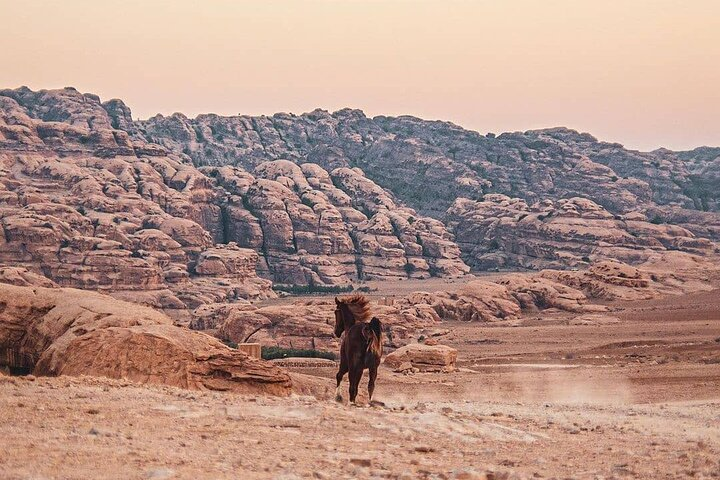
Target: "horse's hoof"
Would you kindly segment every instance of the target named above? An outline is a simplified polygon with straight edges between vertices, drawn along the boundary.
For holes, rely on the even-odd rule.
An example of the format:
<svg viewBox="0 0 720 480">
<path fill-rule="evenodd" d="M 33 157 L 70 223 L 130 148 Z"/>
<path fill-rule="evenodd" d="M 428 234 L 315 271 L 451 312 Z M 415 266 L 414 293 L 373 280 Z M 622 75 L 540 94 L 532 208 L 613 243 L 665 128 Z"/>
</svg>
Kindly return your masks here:
<svg viewBox="0 0 720 480">
<path fill-rule="evenodd" d="M 384 402 L 376 400 L 371 400 L 369 404 L 370 406 L 375 407 L 386 407 L 386 405 Z"/>
<path fill-rule="evenodd" d="M 339 394 L 335 396 L 335 401 L 339 403 L 342 403 L 343 401 L 343 397 Z"/>
</svg>

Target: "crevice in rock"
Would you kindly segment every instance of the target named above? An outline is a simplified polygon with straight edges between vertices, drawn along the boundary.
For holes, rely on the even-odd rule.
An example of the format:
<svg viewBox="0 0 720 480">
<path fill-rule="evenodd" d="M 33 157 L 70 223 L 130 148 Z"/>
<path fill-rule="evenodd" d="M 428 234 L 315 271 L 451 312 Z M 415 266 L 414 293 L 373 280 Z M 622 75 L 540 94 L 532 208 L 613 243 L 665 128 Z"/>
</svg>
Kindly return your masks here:
<svg viewBox="0 0 720 480">
<path fill-rule="evenodd" d="M 219 205 L 220 210 L 221 232 L 222 238 L 220 243 L 227 244 L 230 242 L 230 218 L 229 214 L 227 210 L 227 204 L 223 203 L 224 204 Z"/>
</svg>

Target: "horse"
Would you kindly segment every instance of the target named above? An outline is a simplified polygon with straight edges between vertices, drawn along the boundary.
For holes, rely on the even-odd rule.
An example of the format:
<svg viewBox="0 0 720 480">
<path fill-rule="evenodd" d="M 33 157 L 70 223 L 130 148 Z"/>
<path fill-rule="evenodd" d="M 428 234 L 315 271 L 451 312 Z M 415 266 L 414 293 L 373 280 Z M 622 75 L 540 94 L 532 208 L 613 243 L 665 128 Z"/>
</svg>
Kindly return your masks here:
<svg viewBox="0 0 720 480">
<path fill-rule="evenodd" d="M 340 352 L 340 365 L 336 377 L 336 401 L 341 402 L 340 386 L 345 373 L 349 373 L 349 393 L 350 401 L 354 404 L 357 396 L 359 384 L 364 370 L 369 369 L 368 395 L 371 402 L 377 374 L 383 352 L 382 345 L 382 324 L 377 317 L 370 318 L 369 302 L 364 295 L 355 295 L 340 299 L 335 298 L 336 305 L 335 316 L 335 334 L 338 338 L 342 337 Z"/>
</svg>

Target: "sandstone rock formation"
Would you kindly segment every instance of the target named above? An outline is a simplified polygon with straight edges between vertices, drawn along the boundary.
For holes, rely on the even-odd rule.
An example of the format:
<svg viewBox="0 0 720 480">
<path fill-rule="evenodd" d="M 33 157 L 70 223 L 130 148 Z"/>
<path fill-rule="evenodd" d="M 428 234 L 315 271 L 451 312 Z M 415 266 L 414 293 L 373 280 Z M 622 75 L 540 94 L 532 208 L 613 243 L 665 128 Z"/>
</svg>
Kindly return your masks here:
<svg viewBox="0 0 720 480">
<path fill-rule="evenodd" d="M 343 168 L 327 171 L 315 164 L 307 163 L 299 166 L 284 159 L 262 163 L 254 169 L 254 176 L 236 168 L 203 168 L 203 172 L 214 178 L 230 195 L 227 201 L 227 240 L 236 242 L 242 247 L 258 249 L 262 254 L 261 269 L 278 283 L 293 284 L 345 284 L 358 279 L 386 279 L 425 278 L 431 276 L 459 276 L 470 270 L 460 259 L 460 251 L 440 221 L 421 217 L 413 210 L 396 204 L 391 195 L 363 176 L 362 170 Z"/>
<path fill-rule="evenodd" d="M 282 160 L 256 163 L 249 171 L 237 167 L 195 168 L 182 150 L 172 151 L 160 145 L 160 139 L 145 139 L 144 126 L 133 122 L 128 108 L 117 99 L 102 104 L 97 96 L 72 89 L 33 92 L 25 87 L 0 93 L 0 265 L 24 267 L 61 285 L 97 290 L 161 308 L 179 310 L 210 302 L 271 296 L 270 283 L 260 280 L 255 272 L 274 282 L 305 285 L 346 284 L 359 278 L 422 278 L 430 275 L 453 276 L 468 272 L 456 244 L 441 222 L 423 216 L 397 203 L 392 195 L 364 176 L 361 170 L 344 168 L 326 170 L 311 162 L 301 166 Z M 189 139 L 197 134 L 179 119 L 173 134 Z"/>
<path fill-rule="evenodd" d="M 486 136 L 443 122 L 428 122 L 411 117 L 368 117 L 356 110 L 262 117 L 202 115 L 192 120 L 180 114 L 135 122 L 121 100 L 104 101 L 71 88 L 35 92 L 25 87 L 0 92 L 0 265 L 20 269 L 2 273 L 1 280 L 19 285 L 77 287 L 109 293 L 118 298 L 164 309 L 178 321 L 215 319 L 211 330 L 234 342 L 262 326 L 256 335 L 284 343 L 331 344 L 323 306 L 297 310 L 285 330 L 270 307 L 257 309 L 241 300 L 272 297 L 271 282 L 306 285 L 344 285 L 360 279 L 397 279 L 463 275 L 470 269 L 555 269 L 530 278 L 510 276 L 499 282 L 469 283 L 463 291 L 443 294 L 417 294 L 378 309 L 400 345 L 440 318 L 489 321 L 515 317 L 524 309 L 558 308 L 580 312 L 590 309 L 586 297 L 622 298 L 678 289 L 704 288 L 703 277 L 687 280 L 691 270 L 701 270 L 717 255 L 720 236 L 717 189 L 718 149 L 703 148 L 688 152 L 634 152 L 564 128 Z M 602 262 L 610 258 L 641 273 L 624 272 L 625 277 L 601 271 Z M 637 286 L 617 285 L 617 277 Z"/>
<path fill-rule="evenodd" d="M 648 258 L 646 251 L 661 248 L 706 253 L 718 247 L 706 240 L 720 241 L 720 149 L 706 147 L 683 153 L 660 149 L 653 152 L 636 152 L 566 128 L 482 135 L 446 122 L 431 122 L 407 116 L 367 118 L 361 111 L 346 109 L 333 113 L 317 110 L 303 115 L 281 114 L 265 117 L 201 115 L 192 120 L 178 114 L 129 124 L 126 130 L 133 138 L 159 143 L 170 150 L 187 155 L 196 165 L 233 166 L 252 171 L 269 160 L 318 165 L 329 172 L 361 170 L 368 182 L 392 192 L 397 199 L 437 219 L 444 220 L 457 238 L 464 259 L 474 268 L 566 268 L 586 265 L 583 258 L 600 259 L 607 255 L 622 262 L 639 263 Z M 408 269 L 426 266 L 408 258 Z"/>
<path fill-rule="evenodd" d="M 706 147 L 687 152 L 673 152 L 664 149 L 648 152 L 629 151 L 618 144 L 599 141 L 591 135 L 564 128 L 555 128 L 532 131 L 482 135 L 447 122 L 427 121 L 409 116 L 368 118 L 359 110 L 344 109 L 334 113 L 318 110 L 301 115 L 279 114 L 269 117 L 201 115 L 192 120 L 180 114 L 166 117 L 159 115 L 142 122 L 132 122 L 127 115 L 124 129 L 134 137 L 158 143 L 171 150 L 187 154 L 198 165 L 235 165 L 250 169 L 267 160 L 285 159 L 298 163 L 317 163 L 328 171 L 340 167 L 360 167 L 369 179 L 390 190 L 401 200 L 420 211 L 441 214 L 459 197 L 476 199 L 487 193 L 498 193 L 521 198 L 530 204 L 547 199 L 555 200 L 577 196 L 591 199 L 614 214 L 623 214 L 644 207 L 658 205 L 717 212 L 719 208 L 720 149 Z"/>
<path fill-rule="evenodd" d="M 402 347 L 386 355 L 383 361 L 384 365 L 395 370 L 402 369 L 406 363 L 421 371 L 433 371 L 450 372 L 455 370 L 457 358 L 457 350 L 451 347 L 443 345 L 429 345 L 418 343 L 413 343 Z"/>
<path fill-rule="evenodd" d="M 624 215 L 614 215 L 593 201 L 577 197 L 555 201 L 547 200 L 529 205 L 523 200 L 498 194 L 485 195 L 482 201 L 457 199 L 447 213 L 446 222 L 456 238 L 468 264 L 479 270 L 509 267 L 521 267 L 530 269 L 584 267 L 597 260 L 614 259 L 627 263 L 638 264 L 648 260 L 654 253 L 672 250 L 707 256 L 713 255 L 719 247 L 708 238 L 699 238 L 689 230 L 675 225 L 652 223 L 641 212 L 631 212 Z"/>
<path fill-rule="evenodd" d="M 0 283 L 8 284 L 18 286 L 39 286 L 49 288 L 58 287 L 55 283 L 43 276 L 31 272 L 25 268 L 15 267 L 0 267 Z"/>
<path fill-rule="evenodd" d="M 681 252 L 666 252 L 657 254 L 638 268 L 615 261 L 600 261 L 583 270 L 543 270 L 539 272 L 505 274 L 489 280 L 474 279 L 449 289 L 430 292 L 419 291 L 393 298 L 391 304 L 377 303 L 371 296 L 371 311 L 383 322 L 385 346 L 396 348 L 416 341 L 420 335 L 433 335 L 444 321 L 485 322 L 518 321 L 523 314 L 549 311 L 574 313 L 578 317 L 606 312 L 608 308 L 602 301 L 650 299 L 665 295 L 711 290 L 720 277 L 720 264 L 711 263 L 701 257 Z M 333 333 L 335 303 L 332 298 L 321 297 L 313 300 L 297 300 L 291 303 L 261 306 L 247 302 L 205 304 L 194 310 L 189 325 L 192 329 L 204 331 L 223 340 L 239 343 L 251 340 L 267 345 L 335 351 L 340 345 Z"/>
<path fill-rule="evenodd" d="M 73 289 L 32 287 L 22 287 L 0 284 L 0 365 L 28 369 L 37 375 L 86 375 L 128 379 L 136 382 L 168 385 L 192 389 L 225 390 L 242 393 L 266 393 L 285 396 L 290 393 L 291 383 L 289 376 L 278 368 L 229 348 L 207 335 L 173 325 L 170 318 L 152 309 L 116 300 L 101 294 Z"/>
</svg>

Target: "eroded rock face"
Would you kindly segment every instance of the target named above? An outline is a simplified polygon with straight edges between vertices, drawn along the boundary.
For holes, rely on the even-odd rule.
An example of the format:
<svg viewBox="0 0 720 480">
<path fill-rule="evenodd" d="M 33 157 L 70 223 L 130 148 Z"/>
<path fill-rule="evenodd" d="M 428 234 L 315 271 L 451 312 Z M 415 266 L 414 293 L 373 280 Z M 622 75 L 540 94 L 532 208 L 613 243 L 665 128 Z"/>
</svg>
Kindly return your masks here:
<svg viewBox="0 0 720 480">
<path fill-rule="evenodd" d="M 156 145 L 133 141 L 119 126 L 128 123 L 110 117 L 96 96 L 81 94 L 73 89 L 33 92 L 27 89 L 0 91 L 0 257 L 0 264 L 24 268 L 61 286 L 103 291 L 141 303 L 171 310 L 182 310 L 208 300 L 204 291 L 224 281 L 224 275 L 196 275 L 193 269 L 198 258 L 212 247 L 221 229 L 220 194 L 216 191 L 213 180 Z M 252 266 L 234 274 L 234 284 L 248 284 L 240 288 L 226 288 L 219 296 L 261 298 L 272 295 L 269 282 L 260 280 Z M 119 113 L 124 106 L 117 100 L 113 106 Z"/>
<path fill-rule="evenodd" d="M 178 114 L 168 117 L 158 116 L 134 124 L 134 137 L 157 142 L 170 150 L 187 153 L 196 165 L 237 165 L 249 170 L 268 160 L 286 159 L 298 164 L 313 162 L 330 171 L 337 168 L 358 167 L 375 183 L 390 190 L 405 203 L 423 212 L 432 212 L 437 218 L 459 197 L 476 199 L 487 193 L 498 193 L 521 198 L 530 204 L 546 199 L 556 200 L 578 196 L 591 199 L 614 214 L 625 214 L 642 206 L 659 205 L 719 212 L 720 149 L 706 147 L 687 152 L 673 152 L 664 149 L 648 152 L 629 151 L 618 144 L 599 141 L 591 135 L 564 128 L 482 135 L 446 122 L 424 120 L 409 116 L 368 118 L 359 110 L 344 109 L 334 113 L 318 110 L 301 115 L 281 113 L 268 117 L 201 115 L 192 120 Z"/>
<path fill-rule="evenodd" d="M 357 279 L 385 279 L 426 278 L 430 276 L 460 276 L 470 271 L 460 258 L 460 251 L 441 222 L 420 216 L 414 210 L 397 205 L 390 194 L 369 180 L 359 170 L 342 168 L 329 172 L 314 164 L 297 165 L 284 159 L 258 164 L 252 176 L 242 171 L 226 167 L 218 169 L 204 168 L 204 172 L 218 179 L 220 184 L 231 194 L 227 204 L 229 239 L 243 247 L 261 249 L 264 270 L 278 283 L 293 284 L 345 284 Z"/>
<path fill-rule="evenodd" d="M 451 347 L 443 345 L 429 345 L 418 343 L 413 343 L 402 347 L 388 354 L 384 358 L 383 363 L 390 368 L 395 369 L 399 369 L 406 363 L 422 371 L 432 371 L 451 372 L 455 370 L 457 358 L 457 350 Z"/>
<path fill-rule="evenodd" d="M 58 287 L 55 283 L 43 276 L 34 273 L 24 268 L 18 267 L 0 267 L 0 283 L 8 284 L 18 286 L 37 286 L 49 288 Z"/>
<path fill-rule="evenodd" d="M 170 318 L 152 309 L 121 301 L 93 292 L 62 288 L 22 287 L 0 284 L 0 362 L 9 359 L 12 367 L 31 368 L 36 375 L 87 375 L 126 379 L 142 383 L 162 384 L 191 389 L 225 390 L 241 393 L 262 393 L 285 395 L 290 394 L 291 384 L 289 376 L 278 368 L 229 348 L 210 336 L 173 325 Z"/>
<path fill-rule="evenodd" d="M 523 200 L 495 194 L 485 196 L 481 202 L 458 198 L 447 212 L 446 222 L 454 234 L 468 264 L 477 269 L 512 268 L 522 267 L 530 269 L 584 267 L 597 260 L 612 259 L 631 264 L 639 264 L 648 260 L 655 252 L 678 251 L 705 256 L 713 255 L 718 245 L 706 238 L 698 238 L 694 233 L 680 226 L 652 223 L 643 213 L 635 212 L 615 216 L 591 200 L 575 197 L 554 202 L 549 200 L 529 205 Z"/>
<path fill-rule="evenodd" d="M 431 122 L 408 116 L 368 118 L 358 110 L 344 109 L 334 113 L 318 110 L 302 115 L 279 114 L 267 117 L 201 115 L 192 120 L 181 115 L 159 116 L 133 125 L 132 138 L 155 141 L 172 151 L 186 153 L 196 165 L 233 166 L 267 175 L 267 161 L 280 160 L 300 166 L 311 164 L 332 173 L 332 182 L 351 196 L 353 204 L 366 216 L 379 205 L 391 210 L 387 193 L 420 212 L 443 221 L 456 236 L 465 261 L 476 270 L 501 267 L 539 269 L 584 266 L 583 258 L 592 260 L 610 258 L 637 265 L 649 257 L 643 250 L 676 249 L 704 255 L 720 237 L 720 149 L 706 147 L 683 153 L 661 149 L 651 152 L 636 152 L 566 128 L 482 135 L 446 122 Z M 387 255 L 380 258 L 389 271 L 380 272 L 377 257 L 363 263 L 364 271 L 391 278 L 403 272 L 393 251 L 401 247 L 395 243 L 382 245 Z M 432 266 L 407 254 L 407 271 L 420 275 L 439 266 L 441 271 L 449 262 L 440 258 Z M 287 179 L 302 190 L 306 183 L 286 165 Z M 365 250 L 379 247 L 360 232 L 357 239 Z M 275 212 L 272 217 L 289 229 L 290 222 L 282 212 Z M 365 181 L 353 178 L 351 186 L 342 180 L 353 177 L 352 171 L 361 173 Z M 383 228 L 383 218 L 367 220 Z M 413 239 L 398 235 L 405 247 Z M 332 267 L 333 274 L 341 275 L 342 268 Z M 353 221 L 364 222 L 361 215 Z"/>
<path fill-rule="evenodd" d="M 97 96 L 68 89 L 35 92 L 24 88 L 0 92 L 0 265 L 24 268 L 57 284 L 108 292 L 117 297 L 177 312 L 209 304 L 273 296 L 268 280 L 291 284 L 346 284 L 357 279 L 395 279 L 462 275 L 472 268 L 580 269 L 609 258 L 637 266 L 674 252 L 705 259 L 718 251 L 717 150 L 633 152 L 566 128 L 483 136 L 444 122 L 428 122 L 410 117 L 369 119 L 357 109 L 270 117 L 158 116 L 143 122 L 133 121 L 129 110 L 119 99 L 101 103 Z M 485 315 L 473 310 L 455 313 L 460 317 L 513 317 L 513 308 L 492 304 Z M 571 292 L 542 293 L 544 301 L 574 303 Z M 532 292 L 506 292 L 522 306 L 535 302 Z M 254 273 L 250 249 L 257 255 Z"/>
<path fill-rule="evenodd" d="M 235 167 L 194 167 L 184 152 L 197 148 L 194 143 L 175 151 L 163 147 L 161 139 L 146 138 L 148 127 L 132 121 L 129 109 L 119 99 L 103 103 L 96 96 L 69 89 L 34 92 L 25 88 L 0 92 L 0 264 L 24 267 L 63 286 L 98 290 L 170 310 L 239 298 L 262 298 L 273 295 L 268 282 L 261 281 L 254 272 L 281 284 L 346 284 L 358 278 L 423 278 L 431 275 L 456 276 L 468 271 L 451 236 L 442 224 L 397 203 L 392 194 L 365 177 L 361 171 L 339 164 L 327 170 L 312 162 L 301 165 L 281 160 L 254 163 L 248 171 Z M 200 135 L 213 136 L 212 128 L 193 128 L 181 114 L 172 116 L 167 130 L 185 143 Z M 255 257 L 246 253 L 241 269 L 234 261 L 209 261 L 208 256 L 218 257 L 218 245 L 228 245 L 223 254 L 226 258 L 233 245 L 256 251 Z"/>
</svg>

